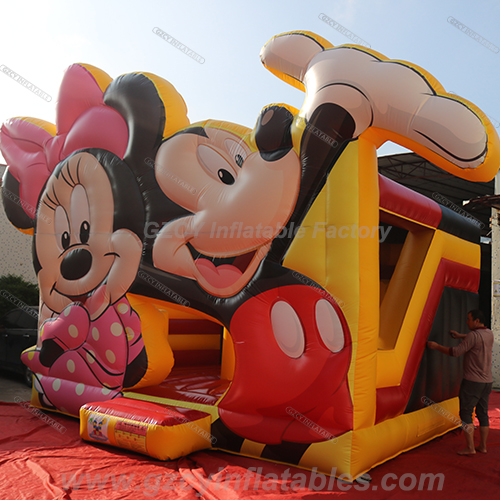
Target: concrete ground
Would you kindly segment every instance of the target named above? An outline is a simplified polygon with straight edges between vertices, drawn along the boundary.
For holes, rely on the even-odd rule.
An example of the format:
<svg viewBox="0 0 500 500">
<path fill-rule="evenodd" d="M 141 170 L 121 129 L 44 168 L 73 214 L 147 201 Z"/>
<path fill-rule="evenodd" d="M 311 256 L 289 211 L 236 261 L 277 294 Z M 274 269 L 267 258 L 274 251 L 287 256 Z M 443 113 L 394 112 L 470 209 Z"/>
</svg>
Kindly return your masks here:
<svg viewBox="0 0 500 500">
<path fill-rule="evenodd" d="M 23 383 L 23 376 L 6 371 L 0 370 L 0 402 L 15 402 L 20 399 L 22 401 L 30 401 L 31 397 L 31 389 Z"/>
</svg>

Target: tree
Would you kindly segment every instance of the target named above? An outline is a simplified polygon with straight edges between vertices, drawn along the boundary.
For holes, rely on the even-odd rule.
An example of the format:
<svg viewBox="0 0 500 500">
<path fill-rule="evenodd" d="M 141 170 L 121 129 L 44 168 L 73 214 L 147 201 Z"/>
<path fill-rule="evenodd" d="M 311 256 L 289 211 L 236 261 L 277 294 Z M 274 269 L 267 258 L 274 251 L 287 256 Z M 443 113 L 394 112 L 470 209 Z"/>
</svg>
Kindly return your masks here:
<svg viewBox="0 0 500 500">
<path fill-rule="evenodd" d="M 0 318 L 9 311 L 23 304 L 30 306 L 38 306 L 39 302 L 39 290 L 37 285 L 27 281 L 21 276 L 10 274 L 0 276 Z"/>
</svg>

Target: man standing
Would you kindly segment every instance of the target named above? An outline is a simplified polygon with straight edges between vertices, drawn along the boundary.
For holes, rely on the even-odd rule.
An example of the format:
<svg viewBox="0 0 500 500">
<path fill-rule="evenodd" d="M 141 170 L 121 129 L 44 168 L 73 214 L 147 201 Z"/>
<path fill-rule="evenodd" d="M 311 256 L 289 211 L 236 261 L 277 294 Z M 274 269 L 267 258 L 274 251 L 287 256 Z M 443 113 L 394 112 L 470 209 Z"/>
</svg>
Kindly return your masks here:
<svg viewBox="0 0 500 500">
<path fill-rule="evenodd" d="M 476 450 L 483 453 L 487 452 L 486 444 L 489 431 L 488 402 L 493 380 L 492 375 L 492 352 L 494 339 L 492 331 L 484 326 L 485 319 L 483 313 L 479 310 L 473 310 L 468 313 L 467 324 L 470 331 L 467 335 L 450 330 L 451 337 L 463 339 L 457 347 L 446 347 L 432 341 L 427 341 L 427 347 L 455 357 L 464 354 L 463 377 L 459 393 L 460 409 L 460 416 L 463 426 L 466 442 L 466 448 L 457 453 L 461 455 L 475 454 Z M 479 421 L 480 443 L 478 447 L 474 448 L 474 426 L 472 422 L 472 413 L 475 407 L 476 415 Z"/>
</svg>

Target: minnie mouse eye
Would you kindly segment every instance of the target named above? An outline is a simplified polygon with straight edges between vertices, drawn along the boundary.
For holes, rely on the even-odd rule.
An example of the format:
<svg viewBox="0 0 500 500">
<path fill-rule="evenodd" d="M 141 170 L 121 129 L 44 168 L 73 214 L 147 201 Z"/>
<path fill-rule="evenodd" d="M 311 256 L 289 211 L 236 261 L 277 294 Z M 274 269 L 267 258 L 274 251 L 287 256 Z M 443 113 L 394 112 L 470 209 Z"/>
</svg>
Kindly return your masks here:
<svg viewBox="0 0 500 500">
<path fill-rule="evenodd" d="M 90 212 L 89 203 L 86 191 L 83 185 L 79 184 L 75 186 L 71 195 L 71 225 L 73 229 L 74 237 L 77 240 L 82 244 L 88 243 L 90 234 Z"/>
<path fill-rule="evenodd" d="M 55 222 L 54 226 L 55 236 L 56 243 L 60 251 L 63 252 L 70 246 L 70 237 L 71 231 L 69 222 L 68 217 L 64 208 L 60 205 L 55 208 Z"/>
<path fill-rule="evenodd" d="M 90 226 L 87 220 L 83 221 L 80 227 L 80 240 L 82 244 L 84 244 L 88 243 L 90 234 Z"/>
<path fill-rule="evenodd" d="M 68 232 L 66 231 L 62 233 L 61 240 L 61 245 L 64 250 L 65 250 L 69 247 L 70 243 L 70 236 Z"/>
</svg>

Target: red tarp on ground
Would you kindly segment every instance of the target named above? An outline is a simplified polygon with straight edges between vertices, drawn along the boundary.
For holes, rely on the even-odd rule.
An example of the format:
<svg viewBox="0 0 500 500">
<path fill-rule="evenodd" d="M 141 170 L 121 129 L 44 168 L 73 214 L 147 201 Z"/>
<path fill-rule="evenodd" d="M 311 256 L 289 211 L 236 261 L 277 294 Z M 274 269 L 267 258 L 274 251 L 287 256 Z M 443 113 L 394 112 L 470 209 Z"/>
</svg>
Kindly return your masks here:
<svg viewBox="0 0 500 500">
<path fill-rule="evenodd" d="M 470 499 L 471 495 L 475 498 L 497 498 L 500 484 L 500 392 L 493 392 L 490 398 L 490 433 L 488 454 L 477 454 L 470 457 L 457 456 L 456 451 L 464 446 L 464 437 L 455 431 L 402 455 L 370 471 L 373 480 L 370 485 L 346 484 L 330 478 L 282 465 L 211 451 L 199 452 L 173 462 L 160 462 L 144 456 L 109 447 L 91 445 L 79 439 L 79 423 L 76 419 L 46 412 L 43 420 L 31 413 L 19 403 L 0 403 L 0 499 L 5 500 L 85 499 L 168 498 L 194 499 L 201 497 L 209 499 L 230 499 L 248 496 L 315 499 L 320 497 L 345 495 L 347 490 L 350 499 L 367 498 L 371 500 L 390 498 L 436 498 Z M 429 478 L 423 474 L 442 475 L 434 477 L 434 487 L 428 492 Z"/>
</svg>

